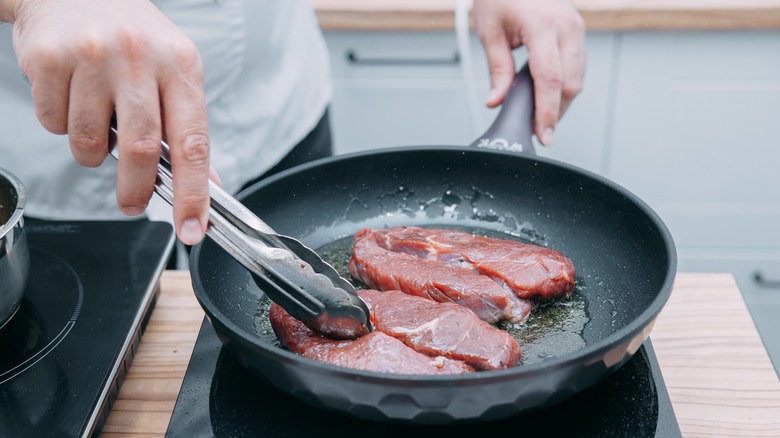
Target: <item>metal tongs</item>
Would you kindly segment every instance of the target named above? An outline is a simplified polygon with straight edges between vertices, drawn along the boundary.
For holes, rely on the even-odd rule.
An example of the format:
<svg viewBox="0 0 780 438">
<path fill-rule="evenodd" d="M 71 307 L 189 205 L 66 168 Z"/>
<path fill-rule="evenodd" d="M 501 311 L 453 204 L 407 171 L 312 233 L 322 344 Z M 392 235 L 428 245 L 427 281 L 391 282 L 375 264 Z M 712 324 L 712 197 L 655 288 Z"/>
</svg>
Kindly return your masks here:
<svg viewBox="0 0 780 438">
<path fill-rule="evenodd" d="M 289 313 L 314 331 L 334 339 L 354 339 L 372 331 L 367 305 L 357 296 L 354 287 L 314 251 L 292 237 L 278 234 L 245 206 L 214 183 L 209 181 L 210 199 L 209 224 L 205 233 L 247 269 L 260 289 Z M 161 198 L 172 205 L 174 198 L 169 146 L 163 140 L 155 191 Z M 110 154 L 119 160 L 119 154 L 116 145 L 116 123 L 112 121 L 109 143 Z"/>
</svg>

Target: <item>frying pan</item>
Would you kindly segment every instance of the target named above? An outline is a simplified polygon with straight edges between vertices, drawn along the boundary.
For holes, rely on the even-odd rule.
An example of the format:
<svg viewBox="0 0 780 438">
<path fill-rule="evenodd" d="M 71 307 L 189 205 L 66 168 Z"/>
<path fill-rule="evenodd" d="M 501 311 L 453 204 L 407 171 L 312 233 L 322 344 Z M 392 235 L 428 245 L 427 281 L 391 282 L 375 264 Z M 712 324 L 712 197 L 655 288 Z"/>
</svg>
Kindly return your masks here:
<svg viewBox="0 0 780 438">
<path fill-rule="evenodd" d="M 495 123 L 475 144 L 502 149 L 456 146 L 428 146 L 389 148 L 332 157 L 301 165 L 259 182 L 236 197 L 279 232 L 298 238 L 317 250 L 363 229 L 407 225 L 466 228 L 515 236 L 562 251 L 577 267 L 577 294 L 585 299 L 588 321 L 580 334 L 585 343 L 579 350 L 509 369 L 443 376 L 395 375 L 341 368 L 302 357 L 279 347 L 259 310 L 263 295 L 245 269 L 208 239 L 192 248 L 190 266 L 195 294 L 222 342 L 238 362 L 275 386 L 312 405 L 367 420 L 416 424 L 455 424 L 496 420 L 521 412 L 550 407 L 602 380 L 631 358 L 649 334 L 655 319 L 670 295 L 676 268 L 676 252 L 670 233 L 656 214 L 639 198 L 610 180 L 570 165 L 534 155 L 530 141 L 533 112 L 533 86 L 527 66 L 520 71 Z"/>
</svg>

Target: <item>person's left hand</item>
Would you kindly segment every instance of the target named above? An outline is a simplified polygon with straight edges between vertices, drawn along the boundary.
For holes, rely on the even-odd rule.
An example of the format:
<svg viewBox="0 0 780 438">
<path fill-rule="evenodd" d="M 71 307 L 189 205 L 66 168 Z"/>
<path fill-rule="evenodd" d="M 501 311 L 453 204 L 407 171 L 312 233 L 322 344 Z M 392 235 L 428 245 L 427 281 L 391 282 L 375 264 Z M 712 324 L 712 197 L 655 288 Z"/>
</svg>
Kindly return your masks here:
<svg viewBox="0 0 780 438">
<path fill-rule="evenodd" d="M 525 45 L 528 51 L 530 72 L 534 80 L 535 104 L 535 122 L 534 131 L 541 143 L 547 146 L 552 145 L 556 124 L 572 101 L 581 90 L 585 66 L 585 23 L 569 0 L 475 0 L 473 8 L 474 19 L 477 31 L 486 53 L 491 79 L 491 91 L 486 103 L 490 107 L 496 107 L 502 103 L 510 87 L 516 71 L 512 50 Z"/>
</svg>

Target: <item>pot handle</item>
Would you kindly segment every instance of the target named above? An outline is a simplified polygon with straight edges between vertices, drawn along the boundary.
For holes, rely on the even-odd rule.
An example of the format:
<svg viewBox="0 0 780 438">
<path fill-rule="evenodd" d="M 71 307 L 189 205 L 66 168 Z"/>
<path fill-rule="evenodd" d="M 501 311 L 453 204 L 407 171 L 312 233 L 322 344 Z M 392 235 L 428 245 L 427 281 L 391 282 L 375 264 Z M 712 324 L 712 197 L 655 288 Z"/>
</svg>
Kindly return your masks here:
<svg viewBox="0 0 780 438">
<path fill-rule="evenodd" d="M 487 131 L 473 142 L 470 146 L 526 153 L 530 155 L 535 155 L 535 150 L 532 141 L 535 104 L 533 82 L 527 62 L 515 76 L 510 88 L 499 113 L 493 123 Z"/>
</svg>

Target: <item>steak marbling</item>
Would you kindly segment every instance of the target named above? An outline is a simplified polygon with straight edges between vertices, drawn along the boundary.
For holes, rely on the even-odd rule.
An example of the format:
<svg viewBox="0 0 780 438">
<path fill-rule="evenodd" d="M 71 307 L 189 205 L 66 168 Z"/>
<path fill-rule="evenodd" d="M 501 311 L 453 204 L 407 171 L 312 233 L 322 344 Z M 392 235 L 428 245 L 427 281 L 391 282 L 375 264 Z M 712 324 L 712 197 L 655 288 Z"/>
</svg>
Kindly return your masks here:
<svg viewBox="0 0 780 438">
<path fill-rule="evenodd" d="M 413 295 L 426 296 L 437 301 L 443 301 L 442 295 L 471 309 L 488 322 L 496 322 L 483 309 L 472 307 L 474 299 L 466 301 L 462 296 L 449 294 L 440 288 L 440 284 L 461 284 L 461 289 L 466 288 L 466 293 L 487 294 L 492 299 L 499 296 L 496 286 L 523 300 L 544 301 L 567 297 L 574 291 L 576 273 L 572 262 L 556 250 L 506 239 L 489 238 L 458 231 L 415 227 L 395 227 L 381 230 L 364 229 L 357 233 L 349 268 L 354 277 L 374 288 L 383 290 L 398 289 Z M 493 301 L 499 318 L 515 322 L 526 317 L 519 308 L 530 310 L 530 304 L 526 302 L 526 307 L 506 306 L 504 301 Z M 463 284 L 464 277 L 470 280 Z"/>
<path fill-rule="evenodd" d="M 408 294 L 423 297 L 439 302 L 453 302 L 472 310 L 481 319 L 490 323 L 506 320 L 515 323 L 524 322 L 528 317 L 533 306 L 530 301 L 521 299 L 489 278 L 478 274 L 473 268 L 455 265 L 450 265 L 402 252 L 395 252 L 382 247 L 376 239 L 381 236 L 371 229 L 364 229 L 356 234 L 354 247 L 348 266 L 351 275 L 369 287 L 380 290 L 400 290 Z"/>
<path fill-rule="evenodd" d="M 399 339 L 415 350 L 433 356 L 442 356 L 463 361 L 478 370 L 489 370 L 505 368 L 517 365 L 521 356 L 520 346 L 510 334 L 479 319 L 472 311 L 454 303 L 441 303 L 395 291 L 358 290 L 358 296 L 367 303 L 370 310 L 372 323 L 377 330 Z"/>
</svg>

